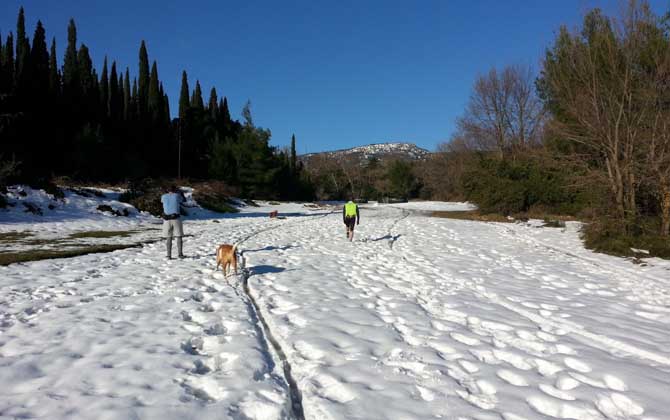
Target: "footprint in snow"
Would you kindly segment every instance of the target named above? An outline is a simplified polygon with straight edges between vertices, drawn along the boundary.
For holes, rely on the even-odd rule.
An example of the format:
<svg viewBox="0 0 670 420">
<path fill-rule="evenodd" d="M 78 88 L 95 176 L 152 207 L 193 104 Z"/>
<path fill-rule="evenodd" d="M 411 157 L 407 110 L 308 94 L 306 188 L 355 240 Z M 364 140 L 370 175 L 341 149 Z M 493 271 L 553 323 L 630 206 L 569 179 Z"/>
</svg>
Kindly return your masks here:
<svg viewBox="0 0 670 420">
<path fill-rule="evenodd" d="M 539 384 L 539 389 L 546 394 L 553 397 L 566 401 L 574 401 L 576 398 L 567 392 L 558 389 L 550 385 L 546 384 Z"/>
<path fill-rule="evenodd" d="M 578 372 L 583 373 L 587 373 L 591 372 L 591 368 L 588 364 L 584 362 L 574 358 L 567 357 L 564 359 L 564 363 L 570 368 Z"/>
<path fill-rule="evenodd" d="M 616 393 L 613 393 L 609 396 L 601 396 L 596 403 L 597 408 L 606 416 L 614 419 L 623 418 L 627 418 L 631 416 L 638 416 L 644 414 L 644 408 L 636 403 L 625 395 Z"/>
<path fill-rule="evenodd" d="M 525 387 L 529 385 L 527 381 L 521 376 L 509 370 L 502 369 L 496 372 L 497 376 L 506 382 L 512 385 L 519 387 Z"/>
<path fill-rule="evenodd" d="M 588 407 L 566 403 L 567 402 L 558 401 L 553 398 L 538 395 L 534 395 L 527 398 L 526 400 L 530 407 L 540 414 L 553 418 L 578 419 L 591 419 L 589 420 L 601 419 L 602 417 L 597 411 Z"/>
<path fill-rule="evenodd" d="M 473 337 L 471 337 L 458 333 L 453 332 L 449 334 L 451 338 L 463 344 L 470 346 L 476 346 L 481 344 L 481 341 Z"/>
</svg>

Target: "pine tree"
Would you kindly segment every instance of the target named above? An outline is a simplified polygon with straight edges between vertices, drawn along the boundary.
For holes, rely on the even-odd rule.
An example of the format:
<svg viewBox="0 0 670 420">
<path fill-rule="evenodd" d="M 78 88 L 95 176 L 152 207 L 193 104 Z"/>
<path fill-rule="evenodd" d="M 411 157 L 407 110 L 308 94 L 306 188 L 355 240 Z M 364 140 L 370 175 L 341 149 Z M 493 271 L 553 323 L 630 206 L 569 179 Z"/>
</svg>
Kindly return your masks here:
<svg viewBox="0 0 670 420">
<path fill-rule="evenodd" d="M 56 41 L 55 37 L 53 37 L 51 46 L 50 50 L 49 61 L 49 85 L 50 91 L 52 95 L 57 96 L 60 94 L 60 82 L 56 51 Z"/>
<path fill-rule="evenodd" d="M 185 117 L 187 111 L 190 107 L 189 93 L 189 89 L 187 75 L 186 71 L 183 71 L 181 85 L 179 103 L 179 118 L 181 119 Z"/>
<path fill-rule="evenodd" d="M 290 163 L 289 165 L 292 173 L 295 173 L 297 169 L 297 162 L 296 145 L 295 136 L 293 133 L 291 141 L 290 159 Z"/>
<path fill-rule="evenodd" d="M 201 88 L 199 82 L 200 81 L 196 81 L 196 86 L 194 90 L 193 95 L 191 99 L 191 107 L 192 107 L 199 110 L 203 110 L 204 108 L 204 103 L 203 101 Z"/>
<path fill-rule="evenodd" d="M 147 112 L 148 105 L 149 85 L 150 81 L 149 68 L 149 59 L 144 39 L 141 43 L 139 54 L 139 65 L 138 88 L 138 101 L 140 113 L 143 115 Z"/>
<path fill-rule="evenodd" d="M 217 120 L 218 108 L 218 100 L 216 90 L 213 86 L 210 92 L 210 97 L 208 105 L 208 112 L 209 112 L 213 122 Z"/>
<path fill-rule="evenodd" d="M 162 97 L 160 94 L 159 84 L 156 60 L 152 64 L 150 79 L 149 83 L 148 98 L 148 109 L 153 118 L 157 119 L 159 115 L 162 110 L 161 101 Z"/>
<path fill-rule="evenodd" d="M 129 120 L 131 114 L 131 93 L 129 71 L 128 66 L 125 72 L 125 76 L 123 86 L 123 111 L 124 109 L 123 116 L 124 120 L 127 121 Z"/>
<path fill-rule="evenodd" d="M 74 20 L 71 18 L 68 28 L 68 43 L 65 55 L 63 69 L 63 85 L 65 90 L 67 90 L 69 95 L 76 95 L 79 81 L 76 42 L 77 44 L 76 26 Z"/>
</svg>

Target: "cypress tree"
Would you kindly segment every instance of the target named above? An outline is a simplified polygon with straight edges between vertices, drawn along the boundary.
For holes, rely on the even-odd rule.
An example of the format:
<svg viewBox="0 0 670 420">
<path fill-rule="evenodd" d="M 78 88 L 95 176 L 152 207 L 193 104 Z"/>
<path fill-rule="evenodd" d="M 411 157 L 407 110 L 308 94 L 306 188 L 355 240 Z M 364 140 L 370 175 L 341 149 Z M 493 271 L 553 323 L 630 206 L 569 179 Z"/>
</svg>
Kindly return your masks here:
<svg viewBox="0 0 670 420">
<path fill-rule="evenodd" d="M 159 84 L 156 61 L 153 61 L 151 71 L 150 79 L 149 83 L 148 100 L 148 109 L 153 118 L 158 118 L 159 113 L 162 112 L 162 108 L 161 103 L 162 95 L 160 95 Z"/>
<path fill-rule="evenodd" d="M 166 93 L 163 96 L 164 112 L 164 113 L 166 120 L 166 124 L 169 124 L 171 120 L 170 110 L 169 99 Z"/>
<path fill-rule="evenodd" d="M 108 114 L 110 118 L 114 121 L 118 121 L 121 114 L 119 105 L 121 101 L 121 96 L 119 90 L 119 81 L 116 68 L 116 63 L 113 61 L 110 73 L 109 82 Z"/>
<path fill-rule="evenodd" d="M 179 103 L 179 118 L 181 119 L 185 117 L 187 111 L 190 107 L 189 94 L 189 89 L 186 71 L 183 71 L 181 85 Z"/>
<path fill-rule="evenodd" d="M 0 32 L 0 92 L 4 92 L 5 78 L 5 72 L 4 68 L 5 58 L 4 45 L 2 41 L 2 36 Z"/>
<path fill-rule="evenodd" d="M 161 100 L 161 104 L 162 108 L 161 110 L 162 114 L 161 115 L 164 121 L 160 121 L 166 124 L 169 125 L 170 121 L 171 121 L 170 117 L 169 106 L 169 100 L 166 94 L 165 93 L 164 88 L 162 83 L 161 81 L 159 92 Z"/>
<path fill-rule="evenodd" d="M 105 55 L 99 86 L 100 91 L 99 100 L 101 115 L 105 118 L 108 114 L 109 85 L 108 70 L 107 58 Z"/>
<path fill-rule="evenodd" d="M 130 69 L 126 68 L 124 81 L 123 86 L 123 103 L 124 103 L 123 107 L 124 111 L 123 116 L 124 120 L 128 121 L 131 114 L 131 92 L 130 83 L 129 70 Z"/>
<path fill-rule="evenodd" d="M 133 78 L 133 84 L 131 100 L 131 114 L 130 114 L 133 119 L 135 119 L 139 118 L 139 102 L 138 93 L 137 78 Z"/>
<path fill-rule="evenodd" d="M 49 61 L 49 86 L 51 94 L 57 96 L 60 92 L 60 81 L 58 69 L 56 50 L 56 42 L 55 37 L 53 37 L 51 46 L 50 50 Z"/>
<path fill-rule="evenodd" d="M 3 63 L 4 75 L 5 91 L 10 92 L 14 84 L 15 67 L 14 52 L 14 47 L 13 34 L 10 32 L 6 40 L 5 48 L 4 46 L 3 51 Z"/>
<path fill-rule="evenodd" d="M 221 113 L 223 119 L 226 124 L 231 122 L 231 120 L 227 99 L 228 98 L 224 96 Z"/>
<path fill-rule="evenodd" d="M 33 39 L 33 43 L 30 55 L 30 71 L 25 71 L 24 74 L 30 76 L 30 80 L 21 83 L 27 86 L 31 86 L 34 93 L 37 97 L 43 98 L 47 96 L 49 89 L 49 56 L 46 43 L 45 32 L 41 21 L 38 20 Z"/>
<path fill-rule="evenodd" d="M 22 76 L 28 65 L 30 50 L 29 40 L 26 38 L 24 8 L 20 7 L 17 23 L 16 55 L 16 67 L 15 80 L 17 84 L 25 81 L 29 82 L 30 77 Z"/>
<path fill-rule="evenodd" d="M 208 105 L 208 110 L 210 113 L 212 120 L 215 121 L 217 120 L 218 108 L 218 102 L 216 90 L 213 86 L 210 92 L 210 97 Z"/>
<path fill-rule="evenodd" d="M 291 141 L 290 161 L 290 165 L 289 165 L 292 172 L 295 173 L 297 168 L 297 162 L 296 145 L 295 136 L 293 133 Z"/>
<path fill-rule="evenodd" d="M 200 110 L 204 109 L 204 105 L 203 101 L 201 88 L 199 82 L 200 81 L 196 81 L 196 86 L 194 90 L 193 95 L 191 99 L 191 106 L 196 109 Z"/>
<path fill-rule="evenodd" d="M 68 28 L 68 43 L 65 55 L 63 69 L 63 84 L 64 88 L 68 93 L 70 95 L 76 95 L 79 80 L 77 60 L 77 50 L 76 45 L 77 39 L 75 22 L 71 18 Z"/>
<path fill-rule="evenodd" d="M 149 64 L 148 55 L 144 39 L 141 43 L 139 54 L 138 101 L 141 115 L 145 113 L 147 109 L 150 79 L 149 70 Z"/>
<path fill-rule="evenodd" d="M 4 82 L 4 46 L 2 42 L 2 35 L 0 31 L 0 92 L 4 91 L 3 90 Z"/>
<path fill-rule="evenodd" d="M 91 94 L 94 87 L 93 74 L 93 67 L 88 48 L 85 44 L 81 44 L 77 55 L 78 73 L 80 84 L 81 92 L 84 97 L 90 97 Z"/>
</svg>

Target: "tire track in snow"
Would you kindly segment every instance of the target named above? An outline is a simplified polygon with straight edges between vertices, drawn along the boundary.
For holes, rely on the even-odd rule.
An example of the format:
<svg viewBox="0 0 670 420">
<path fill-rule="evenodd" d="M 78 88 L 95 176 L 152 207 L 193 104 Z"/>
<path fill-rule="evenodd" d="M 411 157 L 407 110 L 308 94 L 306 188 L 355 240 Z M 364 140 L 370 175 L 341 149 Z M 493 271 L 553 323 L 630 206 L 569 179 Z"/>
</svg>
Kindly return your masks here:
<svg viewBox="0 0 670 420">
<path fill-rule="evenodd" d="M 253 314 L 253 321 L 259 334 L 264 340 L 265 347 L 272 358 L 273 354 L 269 351 L 270 345 L 274 353 L 280 360 L 284 374 L 284 378 L 289 389 L 290 405 L 290 411 L 294 419 L 301 420 L 305 419 L 302 403 L 302 395 L 296 381 L 293 377 L 290 363 L 282 347 L 273 334 L 272 331 L 262 313 L 260 306 L 253 296 L 249 287 L 248 280 L 253 274 L 246 266 L 246 260 L 244 256 L 244 251 L 240 251 L 240 255 L 242 259 L 242 284 L 243 294 L 239 293 L 236 287 L 229 284 L 247 305 L 250 314 Z M 306 223 L 317 219 L 326 217 L 334 213 L 334 209 L 333 211 L 324 214 L 312 217 L 306 220 L 301 220 L 295 223 L 285 223 L 280 225 L 262 229 L 251 233 L 236 242 L 238 245 L 263 233 L 276 230 L 286 226 L 293 226 Z"/>
</svg>

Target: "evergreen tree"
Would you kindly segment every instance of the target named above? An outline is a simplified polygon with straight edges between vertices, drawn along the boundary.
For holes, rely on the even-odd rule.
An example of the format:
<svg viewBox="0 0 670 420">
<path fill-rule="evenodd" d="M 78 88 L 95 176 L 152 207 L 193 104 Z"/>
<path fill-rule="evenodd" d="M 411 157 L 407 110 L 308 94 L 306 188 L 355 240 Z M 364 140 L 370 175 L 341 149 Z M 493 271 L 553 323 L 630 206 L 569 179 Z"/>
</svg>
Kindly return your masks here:
<svg viewBox="0 0 670 420">
<path fill-rule="evenodd" d="M 218 102 L 216 90 L 213 86 L 210 92 L 210 97 L 208 105 L 208 112 L 209 112 L 213 122 L 217 120 L 218 108 Z"/>
<path fill-rule="evenodd" d="M 293 133 L 291 141 L 290 159 L 289 166 L 292 173 L 295 173 L 297 170 L 297 164 L 296 145 L 295 136 Z"/>
<path fill-rule="evenodd" d="M 4 92 L 5 79 L 4 62 L 4 46 L 2 42 L 2 36 L 0 32 L 0 92 Z"/>
<path fill-rule="evenodd" d="M 144 39 L 141 43 L 139 54 L 139 65 L 138 88 L 138 100 L 140 113 L 143 115 L 147 112 L 148 105 L 149 85 L 150 81 L 149 68 L 149 59 Z"/>
<path fill-rule="evenodd" d="M 130 69 L 126 68 L 124 81 L 123 86 L 123 117 L 125 121 L 129 120 L 131 113 L 131 92 L 130 83 L 129 70 Z"/>
<path fill-rule="evenodd" d="M 100 102 L 101 115 L 105 118 L 108 114 L 109 90 L 109 84 L 108 69 L 107 58 L 105 55 L 99 86 L 100 92 L 99 99 L 100 97 Z"/>
<path fill-rule="evenodd" d="M 120 119 L 121 113 L 120 105 L 122 101 L 121 94 L 119 88 L 119 81 L 115 62 L 113 62 L 110 73 L 109 82 L 108 112 L 108 116 L 110 117 L 112 121 L 117 121 Z"/>
<path fill-rule="evenodd" d="M 186 71 L 183 71 L 181 85 L 179 103 L 179 118 L 182 119 L 186 116 L 187 111 L 190 107 L 189 93 L 189 89 L 187 75 Z"/>
<path fill-rule="evenodd" d="M 137 82 L 137 78 L 133 78 L 133 82 L 131 101 L 131 105 L 132 113 L 133 118 L 139 118 L 139 98 Z"/>
<path fill-rule="evenodd" d="M 151 116 L 155 119 L 157 119 L 162 109 L 161 103 L 162 95 L 160 95 L 159 83 L 157 69 L 157 65 L 155 60 L 152 64 L 150 79 L 149 83 L 148 98 L 148 110 Z"/>
<path fill-rule="evenodd" d="M 10 32 L 6 40 L 5 48 L 4 46 L 3 51 L 3 64 L 4 74 L 5 92 L 10 92 L 14 85 L 15 76 L 14 44 L 13 34 Z"/>
<path fill-rule="evenodd" d="M 53 37 L 51 46 L 50 50 L 49 61 L 49 85 L 50 91 L 52 95 L 57 96 L 60 94 L 60 80 L 58 66 L 57 62 L 56 47 L 56 42 L 55 37 Z"/>
<path fill-rule="evenodd" d="M 77 50 L 76 45 L 77 41 L 76 26 L 74 20 L 71 18 L 68 28 L 68 43 L 65 55 L 63 69 L 63 86 L 69 96 L 76 95 L 79 81 L 77 57 Z"/>
<path fill-rule="evenodd" d="M 169 125 L 171 121 L 170 109 L 169 100 L 167 94 L 163 94 L 164 114 L 166 120 L 165 123 Z"/>
<path fill-rule="evenodd" d="M 198 110 L 203 110 L 204 108 L 204 103 L 203 101 L 201 88 L 199 82 L 200 81 L 196 81 L 196 86 L 194 90 L 193 95 L 191 99 L 191 107 L 192 107 Z"/>
<path fill-rule="evenodd" d="M 162 114 L 164 121 L 163 121 L 168 127 L 171 121 L 169 105 L 169 101 L 168 97 L 165 93 L 164 88 L 162 83 L 161 81 L 160 86 L 159 92 L 162 100 L 161 104 L 162 104 Z"/>
<path fill-rule="evenodd" d="M 228 105 L 227 99 L 228 98 L 224 96 L 223 101 L 223 103 L 221 107 L 221 112 L 222 118 L 226 124 L 230 123 L 231 122 L 231 118 Z"/>
<path fill-rule="evenodd" d="M 91 95 L 95 84 L 93 74 L 94 71 L 92 61 L 90 57 L 88 48 L 85 44 L 81 44 L 77 57 L 79 84 L 81 90 L 82 96 L 87 97 Z"/>
<path fill-rule="evenodd" d="M 30 71 L 24 71 L 25 75 L 29 76 L 29 80 L 21 83 L 23 85 L 30 86 L 35 98 L 45 98 L 49 90 L 49 55 L 47 51 L 46 38 L 45 31 L 41 22 L 39 20 L 34 34 L 32 48 L 29 61 L 30 67 Z"/>
<path fill-rule="evenodd" d="M 20 83 L 25 81 L 29 83 L 30 77 L 23 74 L 26 69 L 27 68 L 30 54 L 30 46 L 29 41 L 26 36 L 24 10 L 22 6 L 19 11 L 19 15 L 17 21 L 16 57 L 16 64 L 15 82 Z"/>
</svg>

